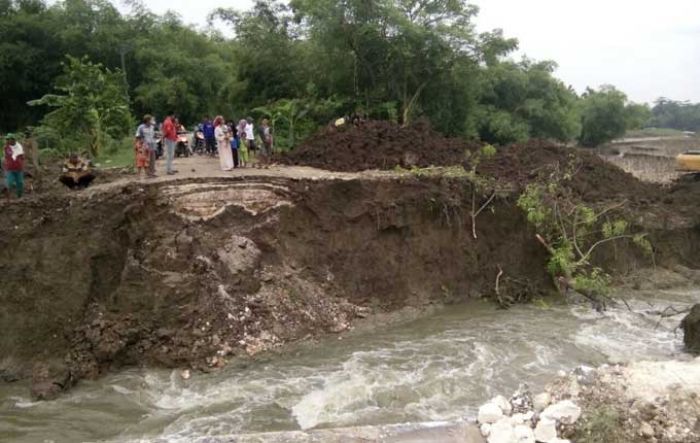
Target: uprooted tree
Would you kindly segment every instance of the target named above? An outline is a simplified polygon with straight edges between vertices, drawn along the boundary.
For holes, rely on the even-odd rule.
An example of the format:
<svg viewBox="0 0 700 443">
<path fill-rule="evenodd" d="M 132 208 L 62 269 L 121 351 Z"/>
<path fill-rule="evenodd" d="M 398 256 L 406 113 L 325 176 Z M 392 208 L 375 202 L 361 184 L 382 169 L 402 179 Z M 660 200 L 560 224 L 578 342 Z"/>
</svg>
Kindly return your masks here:
<svg viewBox="0 0 700 443">
<path fill-rule="evenodd" d="M 547 265 L 547 270 L 555 280 L 560 290 L 565 291 L 570 288 L 580 293 L 592 301 L 597 308 L 604 308 L 610 289 L 610 275 L 601 268 L 592 264 L 592 257 L 595 251 L 605 244 L 623 241 L 631 241 L 648 254 L 652 255 L 653 249 L 645 234 L 632 232 L 630 224 L 624 217 L 625 200 L 601 207 L 593 207 L 585 203 L 575 195 L 570 185 L 577 172 L 574 159 L 563 168 L 559 164 L 547 174 L 542 174 L 539 180 L 528 185 L 518 201 L 518 206 L 526 212 L 528 221 L 535 227 L 538 241 L 544 246 L 550 255 Z"/>
</svg>

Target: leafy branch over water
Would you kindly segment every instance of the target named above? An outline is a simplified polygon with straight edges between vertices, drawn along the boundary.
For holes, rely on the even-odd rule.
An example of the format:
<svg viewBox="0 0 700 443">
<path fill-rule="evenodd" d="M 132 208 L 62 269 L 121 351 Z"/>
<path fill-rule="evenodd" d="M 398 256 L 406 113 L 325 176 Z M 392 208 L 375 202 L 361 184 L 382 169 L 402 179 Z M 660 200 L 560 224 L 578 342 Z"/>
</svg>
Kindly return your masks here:
<svg viewBox="0 0 700 443">
<path fill-rule="evenodd" d="M 518 206 L 526 213 L 528 221 L 535 227 L 538 241 L 546 248 L 550 256 L 547 265 L 547 270 L 555 280 L 562 291 L 573 289 L 590 299 L 597 307 L 602 308 L 610 290 L 610 275 L 603 269 L 592 263 L 593 254 L 604 245 L 625 241 L 631 241 L 650 256 L 654 250 L 644 233 L 634 233 L 624 215 L 623 210 L 627 202 L 621 201 L 601 207 L 593 207 L 580 200 L 572 190 L 571 184 L 578 172 L 575 162 L 571 161 L 564 169 L 558 164 L 550 173 L 540 176 L 540 179 L 528 185 L 518 200 Z"/>
</svg>

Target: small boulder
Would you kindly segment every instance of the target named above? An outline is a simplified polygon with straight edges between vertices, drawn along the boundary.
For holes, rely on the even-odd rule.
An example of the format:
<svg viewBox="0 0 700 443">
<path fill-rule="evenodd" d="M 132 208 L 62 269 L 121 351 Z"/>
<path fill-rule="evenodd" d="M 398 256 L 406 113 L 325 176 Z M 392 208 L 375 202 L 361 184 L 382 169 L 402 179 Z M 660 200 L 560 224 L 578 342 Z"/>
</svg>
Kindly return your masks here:
<svg viewBox="0 0 700 443">
<path fill-rule="evenodd" d="M 639 431 L 640 435 L 646 438 L 650 438 L 654 437 L 655 433 L 654 428 L 647 422 L 642 422 L 639 428 Z"/>
<path fill-rule="evenodd" d="M 491 424 L 495 423 L 500 420 L 503 416 L 503 412 L 501 408 L 497 405 L 493 403 L 489 402 L 481 406 L 478 411 L 478 419 L 479 423 L 484 424 Z"/>
<path fill-rule="evenodd" d="M 687 350 L 692 353 L 696 354 L 700 354 L 700 304 L 695 304 L 688 315 L 682 320 L 681 324 L 684 334 L 684 343 Z"/>
<path fill-rule="evenodd" d="M 513 443 L 517 442 L 515 433 L 514 428 L 510 420 L 506 417 L 505 417 L 495 423 L 491 427 L 490 434 L 487 440 L 490 443 Z"/>
<path fill-rule="evenodd" d="M 581 414 L 581 408 L 571 401 L 569 400 L 564 400 L 548 407 L 542 412 L 541 417 L 550 419 L 554 421 L 558 421 L 564 424 L 574 424 L 579 418 Z"/>
<path fill-rule="evenodd" d="M 511 406 L 514 413 L 525 413 L 533 409 L 533 405 L 532 396 L 528 389 L 526 385 L 521 385 L 518 390 L 511 398 L 509 402 Z"/>
<path fill-rule="evenodd" d="M 510 415 L 512 411 L 512 407 L 510 402 L 503 396 L 498 396 L 493 398 L 490 402 L 500 407 L 504 415 Z"/>
<path fill-rule="evenodd" d="M 533 430 L 529 426 L 523 425 L 516 425 L 513 429 L 515 439 L 514 441 L 518 443 L 535 443 L 535 436 Z"/>
<path fill-rule="evenodd" d="M 533 407 L 536 412 L 540 412 L 550 405 L 552 400 L 551 396 L 548 392 L 544 392 L 537 395 L 533 398 Z"/>
<path fill-rule="evenodd" d="M 531 422 L 534 416 L 534 412 L 533 411 L 529 411 L 526 413 L 516 413 L 511 416 L 511 419 L 512 423 L 516 424 L 526 424 Z"/>
<path fill-rule="evenodd" d="M 48 401 L 55 400 L 59 396 L 62 391 L 62 387 L 58 385 L 51 382 L 39 382 L 37 383 L 33 383 L 31 387 L 31 396 L 33 400 L 38 401 Z"/>
<path fill-rule="evenodd" d="M 534 433 L 535 438 L 537 442 L 550 443 L 558 439 L 556 425 L 556 421 L 545 417 L 542 417 L 535 428 Z"/>
</svg>

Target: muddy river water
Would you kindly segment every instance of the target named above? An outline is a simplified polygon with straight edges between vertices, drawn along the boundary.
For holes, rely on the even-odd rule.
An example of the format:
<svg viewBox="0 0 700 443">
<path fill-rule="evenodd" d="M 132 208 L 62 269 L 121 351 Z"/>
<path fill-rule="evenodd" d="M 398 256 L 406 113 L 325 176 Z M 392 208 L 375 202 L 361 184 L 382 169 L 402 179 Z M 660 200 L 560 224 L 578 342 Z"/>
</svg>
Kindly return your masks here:
<svg viewBox="0 0 700 443">
<path fill-rule="evenodd" d="M 83 441 L 134 442 L 189 442 L 201 437 L 233 436 L 264 431 L 281 431 L 313 428 L 453 420 L 474 416 L 480 403 L 497 394 L 510 394 L 525 380 L 533 391 L 542 388 L 560 370 L 569 370 L 578 366 L 646 359 L 685 358 L 681 350 L 682 334 L 677 328 L 681 316 L 662 319 L 642 313 L 670 305 L 683 306 L 700 301 L 700 292 L 662 291 L 629 300 L 635 314 L 623 306 L 601 314 L 582 306 L 517 306 L 505 312 L 488 303 L 479 301 L 444 308 L 426 317 L 377 330 L 328 339 L 317 346 L 304 347 L 282 356 L 268 357 L 244 364 L 235 364 L 216 374 L 196 374 L 184 381 L 177 371 L 132 370 L 112 375 L 95 382 L 83 382 L 69 394 L 54 402 L 32 403 L 28 397 L 26 384 L 0 385 L 0 441 L 25 442 L 79 442 Z"/>
</svg>

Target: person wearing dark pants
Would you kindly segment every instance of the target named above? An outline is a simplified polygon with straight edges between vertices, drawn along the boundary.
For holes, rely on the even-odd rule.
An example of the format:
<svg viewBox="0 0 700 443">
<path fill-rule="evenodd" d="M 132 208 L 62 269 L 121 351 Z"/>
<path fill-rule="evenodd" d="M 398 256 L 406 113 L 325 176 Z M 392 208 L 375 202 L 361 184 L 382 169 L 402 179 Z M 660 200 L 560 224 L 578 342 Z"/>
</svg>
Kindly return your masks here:
<svg viewBox="0 0 700 443">
<path fill-rule="evenodd" d="M 229 131 L 231 135 L 231 141 L 230 143 L 233 156 L 234 168 L 238 168 L 240 164 L 239 155 L 239 144 L 240 140 L 238 136 L 238 129 L 233 121 L 228 121 L 227 126 L 229 127 Z"/>
<path fill-rule="evenodd" d="M 212 122 L 208 116 L 206 116 L 202 124 L 202 132 L 204 136 L 205 140 L 205 144 L 207 153 L 212 156 L 216 153 L 217 149 L 217 143 L 215 135 L 215 128 Z"/>
</svg>

